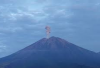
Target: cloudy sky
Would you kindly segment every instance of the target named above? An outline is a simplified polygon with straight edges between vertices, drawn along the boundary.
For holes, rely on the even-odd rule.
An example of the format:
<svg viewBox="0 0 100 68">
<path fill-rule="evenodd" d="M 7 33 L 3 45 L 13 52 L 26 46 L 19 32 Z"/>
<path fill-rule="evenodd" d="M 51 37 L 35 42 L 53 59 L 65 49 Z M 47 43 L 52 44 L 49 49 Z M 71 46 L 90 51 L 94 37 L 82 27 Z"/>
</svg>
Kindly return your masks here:
<svg viewBox="0 0 100 68">
<path fill-rule="evenodd" d="M 99 52 L 100 50 L 100 1 L 98 0 L 0 0 L 0 57 L 2 57 L 13 53 L 37 41 L 46 36 L 45 31 L 45 26 L 48 25 L 50 26 L 52 30 L 51 32 L 51 36 L 56 36 L 62 38 L 79 46 L 92 51 Z"/>
</svg>

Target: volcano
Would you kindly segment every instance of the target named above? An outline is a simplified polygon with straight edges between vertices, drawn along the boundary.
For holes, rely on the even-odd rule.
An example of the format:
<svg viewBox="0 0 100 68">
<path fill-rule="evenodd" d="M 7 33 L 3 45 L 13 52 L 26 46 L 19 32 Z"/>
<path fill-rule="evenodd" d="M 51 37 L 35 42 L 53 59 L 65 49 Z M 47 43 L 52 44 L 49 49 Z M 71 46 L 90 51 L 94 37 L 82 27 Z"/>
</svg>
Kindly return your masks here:
<svg viewBox="0 0 100 68">
<path fill-rule="evenodd" d="M 44 38 L 38 41 L 23 49 L 13 54 L 0 59 L 0 68 L 100 68 L 100 55 L 99 55 L 96 53 L 80 47 L 69 42 L 63 39 L 56 37 L 52 37 L 48 39 Z"/>
<path fill-rule="evenodd" d="M 100 52 L 97 53 L 100 54 Z"/>
</svg>

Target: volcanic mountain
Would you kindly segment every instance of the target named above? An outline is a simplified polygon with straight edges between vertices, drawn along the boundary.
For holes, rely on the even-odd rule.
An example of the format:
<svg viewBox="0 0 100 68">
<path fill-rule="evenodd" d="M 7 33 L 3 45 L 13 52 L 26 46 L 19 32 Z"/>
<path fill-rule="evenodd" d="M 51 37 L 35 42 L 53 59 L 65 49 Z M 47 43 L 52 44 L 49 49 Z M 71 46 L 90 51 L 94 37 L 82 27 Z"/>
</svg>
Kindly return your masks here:
<svg viewBox="0 0 100 68">
<path fill-rule="evenodd" d="M 67 41 L 66 41 L 63 39 L 56 37 L 52 37 L 48 39 L 44 38 L 38 41 L 23 49 L 13 54 L 6 57 L 0 59 L 0 68 L 100 68 L 100 56 L 96 53 L 80 47 L 73 44 Z"/>
<path fill-rule="evenodd" d="M 100 52 L 97 53 L 100 54 Z"/>
</svg>

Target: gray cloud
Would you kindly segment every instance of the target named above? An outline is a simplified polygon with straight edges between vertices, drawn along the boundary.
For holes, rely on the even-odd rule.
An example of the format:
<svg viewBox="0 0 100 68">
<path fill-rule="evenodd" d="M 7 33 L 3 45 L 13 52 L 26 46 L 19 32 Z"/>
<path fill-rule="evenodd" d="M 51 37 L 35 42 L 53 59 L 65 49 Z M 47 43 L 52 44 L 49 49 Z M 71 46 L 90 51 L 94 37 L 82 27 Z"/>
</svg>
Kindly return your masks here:
<svg viewBox="0 0 100 68">
<path fill-rule="evenodd" d="M 8 53 L 5 54 L 7 55 L 17 51 L 42 38 L 45 37 L 45 31 L 44 27 L 47 25 L 50 25 L 52 29 L 51 37 L 52 35 L 56 36 L 61 37 L 69 41 L 87 49 L 94 51 L 100 51 L 99 49 L 100 45 L 99 40 L 100 35 L 99 26 L 100 18 L 99 20 L 100 13 L 99 15 L 100 9 L 99 11 L 100 5 L 100 1 L 98 0 L 86 0 L 82 1 L 78 0 L 41 0 L 34 0 L 36 1 L 30 0 L 24 0 L 24 3 L 23 0 L 2 0 L 4 1 L 0 1 L 0 34 L 1 40 L 5 41 L 3 43 L 7 48 Z M 3 54 L 2 56 L 4 56 Z"/>
</svg>

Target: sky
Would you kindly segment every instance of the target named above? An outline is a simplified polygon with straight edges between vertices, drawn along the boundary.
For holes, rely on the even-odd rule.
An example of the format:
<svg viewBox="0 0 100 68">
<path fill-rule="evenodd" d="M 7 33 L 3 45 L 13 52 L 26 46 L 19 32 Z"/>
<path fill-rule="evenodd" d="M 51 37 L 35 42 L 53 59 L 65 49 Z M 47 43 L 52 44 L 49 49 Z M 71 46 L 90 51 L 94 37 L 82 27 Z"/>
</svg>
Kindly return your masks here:
<svg viewBox="0 0 100 68">
<path fill-rule="evenodd" d="M 100 52 L 100 0 L 0 0 L 0 57 L 3 57 L 11 54 L 16 52 L 21 49 L 22 49 L 39 40 L 45 37 L 46 37 L 45 28 L 46 25 L 49 25 L 51 28 L 51 36 L 54 36 L 62 38 L 76 45 L 95 52 Z"/>
</svg>

